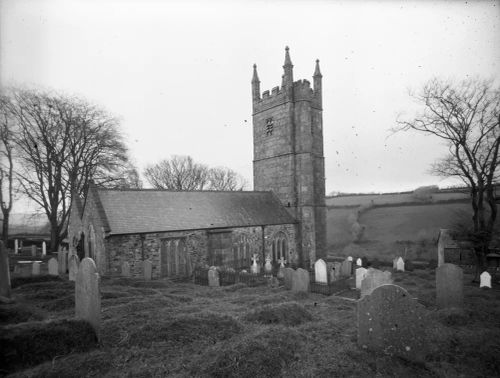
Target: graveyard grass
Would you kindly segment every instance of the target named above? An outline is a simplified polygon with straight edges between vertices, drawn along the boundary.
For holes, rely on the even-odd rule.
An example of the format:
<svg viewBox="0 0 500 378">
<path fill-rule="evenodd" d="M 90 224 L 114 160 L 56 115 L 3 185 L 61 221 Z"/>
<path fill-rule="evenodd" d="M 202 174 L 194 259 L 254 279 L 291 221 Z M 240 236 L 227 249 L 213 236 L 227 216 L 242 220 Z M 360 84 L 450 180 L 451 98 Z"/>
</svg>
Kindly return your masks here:
<svg viewBox="0 0 500 378">
<path fill-rule="evenodd" d="M 248 287 L 243 284 L 214 288 L 195 285 L 189 282 L 149 281 L 120 278 L 103 278 L 101 285 L 103 321 L 100 344 L 97 348 L 90 337 L 87 345 L 71 346 L 65 351 L 38 365 L 12 369 L 8 372 L 17 377 L 84 377 L 163 376 L 264 377 L 345 376 L 368 377 L 378 376 L 459 377 L 500 376 L 500 291 L 496 289 L 480 289 L 469 284 L 471 276 L 465 275 L 465 307 L 463 312 L 435 309 L 435 276 L 433 270 L 416 270 L 412 272 L 393 273 L 394 283 L 407 289 L 428 311 L 427 328 L 429 332 L 431 352 L 423 364 L 414 364 L 398 358 L 369 352 L 358 347 L 356 341 L 356 317 L 355 302 L 338 297 L 309 293 L 293 293 L 284 289 L 264 286 Z M 0 304 L 0 326 L 20 332 L 30 324 L 36 329 L 43 329 L 48 336 L 62 319 L 71 319 L 74 314 L 74 282 L 55 279 L 40 279 L 16 280 L 13 290 L 14 304 Z M 44 354 L 43 345 L 38 344 L 32 353 Z M 83 336 L 75 330 L 74 338 Z"/>
</svg>

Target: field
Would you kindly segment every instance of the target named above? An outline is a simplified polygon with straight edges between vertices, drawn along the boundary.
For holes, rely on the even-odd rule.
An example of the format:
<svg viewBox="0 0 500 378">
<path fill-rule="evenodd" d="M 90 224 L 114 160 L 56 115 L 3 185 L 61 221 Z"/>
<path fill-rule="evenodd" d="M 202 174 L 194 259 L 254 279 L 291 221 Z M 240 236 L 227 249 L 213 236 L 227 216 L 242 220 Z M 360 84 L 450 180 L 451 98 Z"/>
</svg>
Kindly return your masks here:
<svg viewBox="0 0 500 378">
<path fill-rule="evenodd" d="M 499 289 L 481 289 L 469 283 L 472 276 L 465 275 L 465 308 L 463 312 L 435 309 L 434 271 L 416 270 L 412 272 L 393 273 L 395 283 L 405 288 L 427 308 L 427 321 L 431 352 L 424 363 L 418 364 L 358 348 L 356 341 L 356 304 L 351 292 L 345 297 L 290 292 L 281 287 L 235 285 L 216 288 L 160 280 L 147 282 L 129 279 L 105 278 L 101 281 L 103 326 L 98 346 L 90 339 L 85 346 L 85 330 L 81 327 L 65 334 L 68 345 L 37 363 L 32 359 L 17 360 L 8 353 L 17 338 L 10 339 L 11 346 L 5 342 L 6 334 L 20 333 L 23 327 L 43 328 L 48 338 L 59 320 L 73 318 L 74 283 L 58 279 L 19 279 L 13 281 L 15 304 L 0 305 L 2 364 L 3 374 L 9 373 L 14 377 L 182 377 L 195 376 L 218 377 L 322 377 L 345 376 L 368 377 L 479 377 L 500 375 L 500 293 Z M 31 350 L 31 356 L 41 356 L 54 345 L 55 338 Z M 30 345 L 37 341 L 33 339 L 19 348 L 25 348 L 25 357 L 30 355 Z"/>
</svg>

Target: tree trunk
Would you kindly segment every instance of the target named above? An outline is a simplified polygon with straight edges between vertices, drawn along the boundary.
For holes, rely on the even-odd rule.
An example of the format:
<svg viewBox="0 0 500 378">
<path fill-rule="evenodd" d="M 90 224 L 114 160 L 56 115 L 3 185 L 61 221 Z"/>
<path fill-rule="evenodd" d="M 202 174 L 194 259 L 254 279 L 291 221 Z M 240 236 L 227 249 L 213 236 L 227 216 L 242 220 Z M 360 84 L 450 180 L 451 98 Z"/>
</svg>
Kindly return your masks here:
<svg viewBox="0 0 500 378">
<path fill-rule="evenodd" d="M 2 233 L 2 238 L 4 245 L 7 249 L 8 246 L 9 228 L 9 221 L 10 213 L 8 212 L 3 212 L 3 216 Z"/>
</svg>

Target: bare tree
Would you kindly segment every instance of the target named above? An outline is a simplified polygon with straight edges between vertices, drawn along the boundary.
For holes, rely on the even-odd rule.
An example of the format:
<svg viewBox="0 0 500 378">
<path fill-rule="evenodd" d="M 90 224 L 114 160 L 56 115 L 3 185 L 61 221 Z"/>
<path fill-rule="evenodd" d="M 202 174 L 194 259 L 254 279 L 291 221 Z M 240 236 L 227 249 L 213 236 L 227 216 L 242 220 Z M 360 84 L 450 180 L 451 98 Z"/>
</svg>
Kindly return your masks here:
<svg viewBox="0 0 500 378">
<path fill-rule="evenodd" d="M 209 171 L 207 166 L 195 162 L 191 156 L 181 156 L 175 155 L 170 159 L 166 159 L 154 164 L 148 166 L 144 171 L 144 175 L 150 184 L 157 189 L 180 190 L 203 190 L 207 187 L 209 179 L 208 175 Z"/>
<path fill-rule="evenodd" d="M 246 180 L 239 174 L 233 170 L 229 168 L 223 167 L 217 167 L 209 170 L 209 190 L 226 191 L 240 191 L 245 189 L 246 185 Z"/>
<path fill-rule="evenodd" d="M 13 176 L 14 172 L 13 143 L 14 123 L 10 117 L 7 110 L 8 98 L 3 96 L 0 99 L 0 204 L 3 216 L 2 225 L 2 239 L 5 246 L 7 246 L 9 231 L 9 223 L 10 213 L 12 209 L 13 201 L 14 178 Z"/>
<path fill-rule="evenodd" d="M 476 79 L 469 79 L 455 84 L 437 79 L 433 79 L 424 86 L 420 93 L 411 95 L 424 107 L 413 119 L 407 120 L 399 119 L 396 131 L 412 130 L 437 137 L 445 141 L 448 146 L 448 154 L 433 165 L 432 169 L 435 174 L 446 177 L 455 177 L 460 179 L 470 188 L 472 211 L 472 231 L 469 236 L 473 243 L 477 261 L 477 274 L 486 268 L 486 256 L 491 241 L 497 214 L 497 210 L 494 185 L 499 179 L 498 167 L 500 163 L 499 151 L 500 145 L 500 88 L 494 86 L 493 82 Z"/>
<path fill-rule="evenodd" d="M 23 192 L 45 211 L 51 226 L 51 249 L 55 251 L 67 233 L 67 222 L 70 211 L 72 193 L 83 195 L 90 180 L 94 180 L 96 184 L 108 186 L 121 180 L 116 173 L 124 170 L 128 163 L 127 149 L 119 132 L 119 121 L 102 109 L 79 98 L 64 96 L 59 94 L 30 90 L 11 89 L 8 112 L 15 122 L 18 132 L 15 143 L 18 153 L 19 165 L 18 174 Z"/>
<path fill-rule="evenodd" d="M 144 171 L 144 175 L 150 184 L 156 189 L 179 190 L 216 190 L 221 191 L 225 190 L 230 191 L 243 190 L 246 184 L 244 178 L 233 170 L 224 167 L 210 168 L 204 164 L 196 163 L 192 157 L 174 155 L 169 159 L 165 159 L 155 164 L 149 165 Z"/>
</svg>

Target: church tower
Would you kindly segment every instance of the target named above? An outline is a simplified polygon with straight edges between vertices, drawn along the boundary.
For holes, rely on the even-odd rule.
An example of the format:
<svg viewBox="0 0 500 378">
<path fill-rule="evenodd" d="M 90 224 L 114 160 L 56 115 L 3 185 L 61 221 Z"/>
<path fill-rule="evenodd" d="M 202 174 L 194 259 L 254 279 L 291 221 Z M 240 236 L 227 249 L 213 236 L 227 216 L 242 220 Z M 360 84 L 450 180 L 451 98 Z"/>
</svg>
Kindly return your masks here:
<svg viewBox="0 0 500 378">
<path fill-rule="evenodd" d="M 326 225 L 325 184 L 322 119 L 322 77 L 317 59 L 313 79 L 313 89 L 307 80 L 293 81 L 293 68 L 288 47 L 286 47 L 281 87 L 275 87 L 270 91 L 264 91 L 261 96 L 257 68 L 254 64 L 252 83 L 254 158 L 253 162 L 254 178 L 254 191 L 273 191 L 288 210 L 299 222 L 297 229 L 297 247 L 299 254 L 299 263 L 306 268 L 318 259 L 326 255 Z"/>
</svg>

